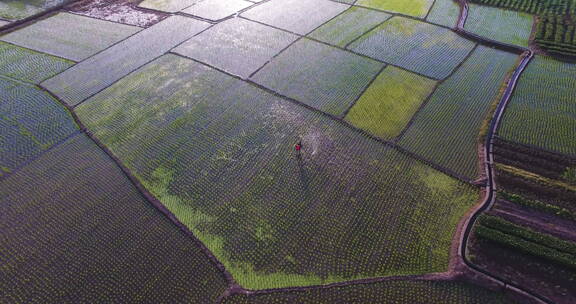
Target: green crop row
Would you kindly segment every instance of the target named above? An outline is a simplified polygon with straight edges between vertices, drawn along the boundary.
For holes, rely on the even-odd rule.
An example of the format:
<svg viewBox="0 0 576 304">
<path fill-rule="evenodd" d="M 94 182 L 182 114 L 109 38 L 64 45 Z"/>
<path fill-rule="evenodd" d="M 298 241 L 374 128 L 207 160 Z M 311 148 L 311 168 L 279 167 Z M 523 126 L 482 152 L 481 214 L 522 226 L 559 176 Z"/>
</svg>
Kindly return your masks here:
<svg viewBox="0 0 576 304">
<path fill-rule="evenodd" d="M 518 225 L 496 216 L 483 215 L 479 220 L 480 225 L 497 230 L 503 233 L 529 241 L 533 243 L 548 247 L 564 253 L 576 255 L 576 243 L 564 240 Z"/>
<path fill-rule="evenodd" d="M 576 24 L 564 16 L 544 16 L 539 18 L 539 21 L 536 28 L 536 32 L 535 41 L 537 44 L 551 53 L 555 53 L 563 55 L 576 55 Z"/>
<path fill-rule="evenodd" d="M 498 196 L 508 201 L 524 206 L 534 209 L 549 213 L 567 219 L 576 221 L 576 214 L 564 208 L 558 206 L 535 200 L 530 200 L 523 197 L 519 195 L 510 193 L 503 191 L 499 191 Z"/>
<path fill-rule="evenodd" d="M 512 235 L 507 234 L 498 230 L 483 226 L 478 226 L 475 231 L 478 237 L 499 243 L 506 246 L 534 256 L 546 259 L 568 267 L 576 268 L 576 256 L 572 254 L 564 253 L 546 246 L 540 245 Z"/>
</svg>

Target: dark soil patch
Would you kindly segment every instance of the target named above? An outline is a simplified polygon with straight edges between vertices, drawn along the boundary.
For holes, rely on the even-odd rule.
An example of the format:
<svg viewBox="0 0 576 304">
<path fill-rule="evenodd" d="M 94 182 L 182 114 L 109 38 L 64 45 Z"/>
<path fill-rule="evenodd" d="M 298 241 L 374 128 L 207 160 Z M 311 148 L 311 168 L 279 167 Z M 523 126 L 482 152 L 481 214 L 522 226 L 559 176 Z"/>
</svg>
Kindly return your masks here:
<svg viewBox="0 0 576 304">
<path fill-rule="evenodd" d="M 163 13 L 144 9 L 137 7 L 138 3 L 142 0 L 80 0 L 66 7 L 67 10 L 74 13 L 91 17 L 115 22 L 143 27 L 148 27 L 166 18 L 169 15 Z"/>
<path fill-rule="evenodd" d="M 543 259 L 535 257 L 512 250 L 489 241 L 478 239 L 472 235 L 469 243 L 472 262 L 473 262 L 481 268 L 489 272 L 506 279 L 525 289 L 543 296 L 558 304 L 569 304 L 576 303 L 576 271 L 555 265 Z"/>
</svg>

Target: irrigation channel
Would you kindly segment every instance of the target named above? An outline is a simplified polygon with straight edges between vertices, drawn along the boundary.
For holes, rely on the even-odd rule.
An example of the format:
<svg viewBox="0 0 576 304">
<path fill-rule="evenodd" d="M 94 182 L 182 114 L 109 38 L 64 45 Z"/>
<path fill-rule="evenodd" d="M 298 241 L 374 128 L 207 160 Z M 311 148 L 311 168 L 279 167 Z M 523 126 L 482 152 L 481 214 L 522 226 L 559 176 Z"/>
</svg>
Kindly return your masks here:
<svg viewBox="0 0 576 304">
<path fill-rule="evenodd" d="M 458 249 L 456 254 L 451 254 L 450 265 L 455 263 L 467 267 L 470 271 L 481 275 L 505 289 L 531 299 L 536 303 L 552 303 L 550 300 L 526 290 L 475 265 L 467 258 L 467 245 L 473 225 L 482 213 L 489 210 L 495 202 L 496 184 L 494 178 L 493 140 L 498 126 L 520 76 L 534 55 L 533 51 L 529 49 L 496 41 L 468 32 L 464 28 L 468 13 L 468 4 L 466 0 L 453 0 L 459 3 L 460 13 L 456 26 L 452 30 L 461 36 L 484 45 L 519 54 L 522 56 L 520 61 L 508 80 L 504 91 L 499 101 L 490 122 L 489 128 L 482 147 L 483 156 L 482 165 L 486 180 L 483 199 L 466 218 L 462 219 L 459 225 L 457 243 L 452 246 Z M 131 172 L 111 151 L 90 132 L 78 117 L 72 107 L 45 88 L 38 86 L 57 100 L 68 110 L 79 127 L 81 132 L 85 134 L 109 156 L 124 173 L 141 194 L 154 206 L 194 240 L 204 253 L 220 271 L 229 284 L 228 289 L 219 297 L 217 302 L 221 302 L 225 298 L 234 294 L 267 294 L 272 293 L 301 291 L 359 284 L 366 284 L 399 279 L 446 280 L 454 277 L 455 271 L 452 266 L 447 272 L 418 275 L 413 275 L 378 277 L 321 285 L 253 290 L 245 289 L 236 283 L 231 273 L 226 270 L 224 266 L 200 240 L 195 237 L 191 230 L 178 220 L 155 196 L 151 194 Z M 12 31 L 58 11 L 67 5 L 78 0 L 68 0 L 57 6 L 48 9 L 40 13 L 8 24 L 0 28 L 0 34 Z"/>
</svg>

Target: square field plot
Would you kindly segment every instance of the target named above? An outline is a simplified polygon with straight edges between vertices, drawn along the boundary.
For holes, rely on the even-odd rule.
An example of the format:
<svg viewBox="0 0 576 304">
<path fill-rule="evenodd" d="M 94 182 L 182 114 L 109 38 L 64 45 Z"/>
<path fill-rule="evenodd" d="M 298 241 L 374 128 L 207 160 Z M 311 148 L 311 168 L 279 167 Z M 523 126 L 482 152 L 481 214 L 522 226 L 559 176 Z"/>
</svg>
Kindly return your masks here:
<svg viewBox="0 0 576 304">
<path fill-rule="evenodd" d="M 450 75 L 455 68 L 462 62 L 474 47 L 474 42 L 468 40 L 445 28 L 423 22 L 401 17 L 394 17 L 363 36 L 349 46 L 348 48 L 354 51 L 407 69 L 435 79 L 442 79 Z"/>
<path fill-rule="evenodd" d="M 60 13 L 52 17 L 37 22 L 31 25 L 6 35 L 0 38 L 1 40 L 42 52 L 76 61 L 80 61 L 87 58 L 121 40 L 122 40 L 142 29 L 138 27 L 120 24 L 67 13 Z"/>
<path fill-rule="evenodd" d="M 340 115 L 344 113 L 368 85 L 385 64 L 307 39 L 303 39 L 297 42 L 279 55 L 252 77 L 254 81 L 279 93 L 295 99 L 320 110 L 335 115 Z"/>
<path fill-rule="evenodd" d="M 428 11 L 434 2 L 434 0 L 358 0 L 355 5 L 363 6 L 375 9 L 387 11 L 417 17 L 425 17 Z"/>
<path fill-rule="evenodd" d="M 184 13 L 196 16 L 205 19 L 215 21 L 228 17 L 234 14 L 243 9 L 247 8 L 255 3 L 251 2 L 242 0 L 204 0 L 182 11 Z"/>
<path fill-rule="evenodd" d="M 272 0 L 268 2 L 255 7 L 242 14 L 243 17 L 302 35 L 305 35 L 332 18 L 349 8 L 349 5 L 334 2 L 327 0 Z"/>
<path fill-rule="evenodd" d="M 451 0 L 436 0 L 431 10 L 428 15 L 426 20 L 431 23 L 437 24 L 452 28 L 456 26 L 459 17 L 460 11 L 460 7 L 457 1 Z"/>
<path fill-rule="evenodd" d="M 391 17 L 390 14 L 368 9 L 357 7 L 351 7 L 345 12 L 331 20 L 314 31 L 309 36 L 309 37 L 337 46 L 344 47 L 348 44 L 368 31 Z"/>
<path fill-rule="evenodd" d="M 445 271 L 448 266 L 450 246 L 459 220 L 478 198 L 475 188 L 443 174 L 329 117 L 290 102 L 240 80 L 180 56 L 166 55 L 150 63 L 88 100 L 77 108 L 77 113 L 90 131 L 106 145 L 163 204 L 207 246 L 243 287 L 255 289 L 322 284 L 360 278 Z M 294 150 L 294 143 L 302 141 L 304 149 L 298 155 Z"/>
<path fill-rule="evenodd" d="M 218 24 L 189 40 L 173 50 L 173 52 L 195 59 L 241 77 L 246 78 L 262 66 L 283 49 L 298 38 L 296 35 L 251 21 L 240 18 L 234 18 Z"/>
<path fill-rule="evenodd" d="M 61 72 L 74 64 L 73 62 L 63 59 L 16 46 L 4 42 L 0 42 L 0 74 L 21 80 L 31 82 L 38 83 Z"/>
<path fill-rule="evenodd" d="M 432 92 L 436 86 L 436 81 L 403 70 L 392 66 L 388 66 L 384 70 L 369 87 L 350 110 L 345 119 L 357 127 L 365 130 L 376 136 L 387 139 L 391 139 L 399 135 L 424 101 Z"/>
<path fill-rule="evenodd" d="M 161 11 L 172 13 L 178 12 L 197 3 L 202 2 L 202 0 L 143 0 L 138 6 L 143 8 Z"/>
</svg>

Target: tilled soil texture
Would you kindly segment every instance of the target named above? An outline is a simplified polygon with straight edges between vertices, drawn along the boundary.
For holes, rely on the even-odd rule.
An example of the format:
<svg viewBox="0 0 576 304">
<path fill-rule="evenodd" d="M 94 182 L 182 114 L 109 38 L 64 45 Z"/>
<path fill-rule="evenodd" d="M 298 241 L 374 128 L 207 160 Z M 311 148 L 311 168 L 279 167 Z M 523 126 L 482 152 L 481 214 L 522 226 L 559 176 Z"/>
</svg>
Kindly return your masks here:
<svg viewBox="0 0 576 304">
<path fill-rule="evenodd" d="M 472 235 L 469 244 L 471 261 L 481 268 L 487 271 L 535 293 L 545 297 L 554 303 L 561 304 L 571 304 L 576 302 L 576 271 L 564 267 L 558 266 L 546 260 L 521 253 L 486 240 L 479 239 Z"/>
<path fill-rule="evenodd" d="M 546 151 L 536 148 L 510 142 L 496 136 L 494 144 L 494 149 L 495 159 L 497 162 L 512 166 L 528 171 L 533 172 L 542 176 L 549 178 L 562 180 L 566 169 L 576 167 L 576 159 L 563 155 Z"/>
<path fill-rule="evenodd" d="M 542 212 L 503 200 L 497 200 L 496 206 L 489 213 L 503 218 L 516 224 L 524 226 L 540 232 L 550 234 L 556 237 L 571 241 L 576 242 L 576 222 L 567 219 L 563 219 L 551 214 Z"/>
<path fill-rule="evenodd" d="M 78 14 L 91 17 L 115 22 L 143 27 L 148 27 L 166 18 L 169 14 L 138 8 L 137 6 L 140 0 L 81 0 L 74 3 L 65 8 L 69 11 Z"/>
</svg>

